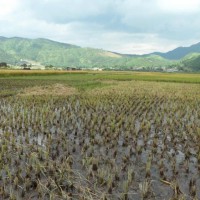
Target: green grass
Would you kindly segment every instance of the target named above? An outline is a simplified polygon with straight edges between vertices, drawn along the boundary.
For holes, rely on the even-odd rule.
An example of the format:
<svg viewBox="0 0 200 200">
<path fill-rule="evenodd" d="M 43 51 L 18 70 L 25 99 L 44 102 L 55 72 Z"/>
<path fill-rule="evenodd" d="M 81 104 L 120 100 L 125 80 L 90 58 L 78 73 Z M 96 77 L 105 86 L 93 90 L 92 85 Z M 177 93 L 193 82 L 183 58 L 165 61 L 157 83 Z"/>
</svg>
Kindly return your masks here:
<svg viewBox="0 0 200 200">
<path fill-rule="evenodd" d="M 57 83 L 65 84 L 76 88 L 80 91 L 84 91 L 108 86 L 112 83 L 108 83 L 105 81 L 130 81 L 134 80 L 139 81 L 149 81 L 164 82 L 187 83 L 193 83 L 200 84 L 200 74 L 183 74 L 173 73 L 141 72 L 97 72 L 89 71 L 81 72 L 83 71 L 78 72 L 54 71 L 23 71 L 15 70 L 17 71 L 9 70 L 5 71 L 0 71 L 0 90 L 1 96 L 5 96 L 14 95 L 20 90 L 27 87 L 39 86 L 50 85 Z M 8 86 L 9 90 L 6 90 Z"/>
<path fill-rule="evenodd" d="M 148 72 L 94 72 L 90 71 L 86 72 L 64 72 L 60 71 L 59 73 L 58 71 L 52 72 L 44 71 L 38 72 L 40 71 L 34 72 L 36 71 L 26 72 L 28 73 L 24 72 L 19 73 L 17 70 L 17 73 L 13 73 L 15 72 L 5 74 L 0 72 L 0 77 L 1 79 L 5 78 L 9 79 L 38 80 L 48 80 L 65 81 L 72 84 L 77 82 L 78 81 L 83 81 L 82 83 L 89 81 L 114 80 L 124 81 L 131 80 L 153 81 L 174 82 L 196 83 L 200 83 L 200 74 L 196 74 L 174 73 L 170 73 Z"/>
</svg>

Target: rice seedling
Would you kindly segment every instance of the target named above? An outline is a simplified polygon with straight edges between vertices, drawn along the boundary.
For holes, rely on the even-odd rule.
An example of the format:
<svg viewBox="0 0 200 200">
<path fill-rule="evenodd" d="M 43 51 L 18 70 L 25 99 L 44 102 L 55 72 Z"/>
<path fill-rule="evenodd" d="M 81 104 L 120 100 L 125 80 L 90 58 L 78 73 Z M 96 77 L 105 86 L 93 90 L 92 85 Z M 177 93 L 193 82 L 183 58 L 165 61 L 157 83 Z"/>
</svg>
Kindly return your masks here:
<svg viewBox="0 0 200 200">
<path fill-rule="evenodd" d="M 69 83 L 73 86 L 72 76 L 77 81 L 84 80 L 78 75 L 60 75 L 42 76 L 28 77 L 9 77 L 0 79 L 0 88 L 13 95 L 5 96 L 0 91 L 0 199 L 59 199 L 142 199 L 154 198 L 159 199 L 180 199 L 189 198 L 198 199 L 200 195 L 199 187 L 200 153 L 199 139 L 200 121 L 200 86 L 196 84 L 148 82 L 138 81 L 116 81 L 111 85 L 107 85 L 103 88 L 87 89 L 68 95 L 35 95 L 19 95 L 29 88 L 37 87 L 50 88 L 56 83 L 63 84 Z M 97 77 L 101 77 L 102 84 L 105 78 L 103 74 L 98 74 Z M 122 79 L 121 74 L 116 74 L 115 79 Z M 155 182 L 160 185 L 155 186 Z"/>
<path fill-rule="evenodd" d="M 141 194 L 142 199 L 146 199 L 148 196 L 150 192 L 150 188 L 151 184 L 149 181 L 150 180 L 145 180 L 143 183 L 139 183 L 139 187 Z"/>
</svg>

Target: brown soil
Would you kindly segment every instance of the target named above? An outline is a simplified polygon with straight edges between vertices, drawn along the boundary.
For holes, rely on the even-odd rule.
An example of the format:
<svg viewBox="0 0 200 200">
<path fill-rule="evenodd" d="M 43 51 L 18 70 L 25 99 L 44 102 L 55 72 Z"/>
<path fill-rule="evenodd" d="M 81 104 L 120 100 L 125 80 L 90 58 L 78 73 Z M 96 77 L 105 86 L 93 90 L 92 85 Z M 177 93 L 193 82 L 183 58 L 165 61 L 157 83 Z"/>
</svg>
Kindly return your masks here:
<svg viewBox="0 0 200 200">
<path fill-rule="evenodd" d="M 43 95 L 60 96 L 67 96 L 72 95 L 77 93 L 77 90 L 75 88 L 71 87 L 61 84 L 54 84 L 56 85 L 44 86 L 38 86 L 29 88 L 25 88 L 19 95 L 20 96 L 30 96 L 35 95 L 39 96 Z"/>
</svg>

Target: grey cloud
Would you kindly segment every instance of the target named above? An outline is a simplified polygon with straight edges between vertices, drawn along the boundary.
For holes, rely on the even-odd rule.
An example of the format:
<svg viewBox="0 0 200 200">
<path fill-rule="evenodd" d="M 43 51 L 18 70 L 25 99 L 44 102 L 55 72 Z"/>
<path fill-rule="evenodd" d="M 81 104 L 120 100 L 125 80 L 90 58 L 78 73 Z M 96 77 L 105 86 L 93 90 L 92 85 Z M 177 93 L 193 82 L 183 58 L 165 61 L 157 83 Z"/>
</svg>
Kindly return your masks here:
<svg viewBox="0 0 200 200">
<path fill-rule="evenodd" d="M 200 29 L 195 26 L 190 22 L 196 18 L 199 22 L 200 14 L 196 15 L 191 14 L 189 17 L 187 12 L 186 14 L 182 13 L 175 14 L 163 12 L 159 8 L 156 0 L 108 0 L 104 1 L 100 0 L 45 0 L 42 1 L 36 0 L 37 1 L 27 0 L 26 4 L 25 4 L 35 18 L 39 20 L 44 20 L 50 23 L 61 24 L 65 24 L 76 21 L 74 22 L 97 24 L 102 27 L 106 30 L 113 31 L 125 31 L 129 33 L 156 33 L 162 37 L 173 39 L 190 39 L 192 30 L 199 31 Z"/>
<path fill-rule="evenodd" d="M 159 50 L 159 47 L 166 45 L 165 48 L 167 50 L 174 45 L 178 45 L 200 40 L 200 12 L 173 12 L 169 12 L 160 8 L 161 4 L 156 0 L 71 0 L 14 0 L 20 2 L 20 7 L 9 16 L 0 19 L 0 27 L 1 25 L 0 35 L 8 36 L 13 35 L 32 37 L 46 37 L 57 40 L 72 43 L 79 45 L 88 46 L 118 51 L 122 48 L 124 53 L 134 51 L 134 46 L 139 52 L 151 50 Z"/>
<path fill-rule="evenodd" d="M 60 23 L 68 23 L 69 21 L 78 20 L 80 21 L 87 20 L 90 18 L 102 15 L 108 13 L 113 2 L 112 0 L 103 1 L 101 0 L 73 0 L 75 1 L 67 0 L 55 0 L 43 1 L 35 0 L 37 1 L 27 0 L 26 5 L 31 11 L 34 16 L 34 17 L 45 20 L 49 22 Z"/>
</svg>

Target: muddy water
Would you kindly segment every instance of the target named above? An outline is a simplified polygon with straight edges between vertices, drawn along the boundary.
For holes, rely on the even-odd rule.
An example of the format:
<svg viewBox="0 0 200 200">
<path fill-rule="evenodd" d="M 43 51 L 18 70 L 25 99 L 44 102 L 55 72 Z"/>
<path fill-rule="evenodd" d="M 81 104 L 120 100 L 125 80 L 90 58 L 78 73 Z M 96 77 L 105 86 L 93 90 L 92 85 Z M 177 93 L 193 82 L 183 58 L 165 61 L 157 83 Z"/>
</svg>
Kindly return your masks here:
<svg viewBox="0 0 200 200">
<path fill-rule="evenodd" d="M 68 150 L 73 159 L 73 163 L 72 168 L 78 172 L 84 177 L 88 177 L 88 169 L 83 166 L 82 162 L 85 157 L 93 157 L 99 159 L 99 168 L 105 169 L 105 170 L 111 166 L 111 160 L 112 158 L 119 169 L 119 179 L 113 189 L 112 194 L 109 195 L 111 199 L 121 198 L 123 191 L 123 187 L 122 183 L 127 179 L 127 173 L 128 167 L 132 167 L 134 170 L 134 178 L 128 190 L 128 198 L 132 200 L 137 200 L 141 199 L 141 193 L 139 187 L 139 185 L 148 179 L 150 183 L 150 189 L 151 193 L 148 195 L 148 199 L 157 199 L 159 200 L 168 199 L 173 196 L 174 192 L 173 185 L 169 185 L 175 181 L 176 181 L 180 189 L 180 193 L 185 194 L 187 200 L 191 199 L 189 188 L 189 184 L 192 177 L 196 179 L 197 197 L 200 197 L 200 182 L 199 171 L 197 167 L 197 150 L 192 145 L 192 141 L 187 143 L 191 144 L 186 149 L 180 138 L 168 133 L 164 144 L 165 135 L 162 131 L 156 132 L 154 125 L 152 123 L 146 142 L 144 139 L 144 134 L 140 130 L 140 123 L 137 119 L 135 125 L 135 130 L 139 135 L 135 138 L 126 138 L 124 132 L 121 132 L 118 137 L 113 142 L 111 139 L 105 143 L 105 139 L 100 132 L 95 132 L 93 137 L 89 131 L 84 131 L 81 123 L 77 124 L 76 129 L 72 125 L 66 126 L 59 126 L 53 125 L 46 128 L 52 136 L 53 141 L 52 148 L 56 147 L 57 134 L 64 133 L 67 141 L 68 141 Z M 22 140 L 24 142 L 26 138 L 26 134 L 28 134 L 29 142 L 32 143 L 36 142 L 38 146 L 45 149 L 46 145 L 47 139 L 42 128 L 34 129 L 34 127 L 29 127 L 27 133 L 26 133 L 25 127 L 12 130 L 9 126 L 4 131 L 0 128 L 0 135 L 7 131 L 14 133 L 18 141 Z M 150 177 L 146 178 L 146 164 L 150 155 L 152 155 L 152 161 L 150 173 Z M 159 167 L 161 160 L 163 161 L 164 177 L 161 176 Z M 152 152 L 155 136 L 157 139 L 157 143 L 155 147 L 155 152 Z M 60 146 L 59 150 L 61 155 L 66 153 Z M 101 186 L 103 191 L 107 191 L 107 185 Z M 84 144 L 87 148 L 85 153 L 82 152 Z M 189 157 L 186 161 L 186 152 L 189 151 Z M 115 159 L 113 156 L 115 149 L 117 153 Z M 90 176 L 92 185 L 96 183 L 94 181 Z M 99 143 L 93 143 L 94 138 Z M 176 145 L 172 144 L 176 139 Z M 111 167 L 109 173 L 113 172 Z M 139 148 L 142 152 L 137 152 Z M 173 170 L 173 162 L 175 167 Z M 113 143 L 113 147 L 110 145 Z"/>
</svg>

